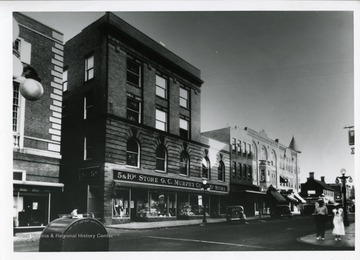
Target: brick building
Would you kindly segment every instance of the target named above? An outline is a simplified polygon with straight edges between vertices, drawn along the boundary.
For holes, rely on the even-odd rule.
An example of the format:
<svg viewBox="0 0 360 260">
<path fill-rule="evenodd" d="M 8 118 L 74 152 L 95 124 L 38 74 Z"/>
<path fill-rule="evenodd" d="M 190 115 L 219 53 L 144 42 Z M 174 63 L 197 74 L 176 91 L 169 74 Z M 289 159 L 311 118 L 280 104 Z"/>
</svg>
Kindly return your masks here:
<svg viewBox="0 0 360 260">
<path fill-rule="evenodd" d="M 321 197 L 323 197 L 325 202 L 328 203 L 335 203 L 335 199 L 336 190 L 325 182 L 325 177 L 321 175 L 321 180 L 319 180 L 315 179 L 315 174 L 314 172 L 310 172 L 306 182 L 301 184 L 301 191 L 300 195 L 306 200 L 308 204 L 314 204 Z"/>
<path fill-rule="evenodd" d="M 247 127 L 243 129 L 236 126 L 209 131 L 202 134 L 206 136 L 229 144 L 231 180 L 230 178 L 230 185 L 229 204 L 240 204 L 245 206 L 246 214 L 250 216 L 259 214 L 259 210 L 263 210 L 270 206 L 269 199 L 266 194 L 268 188 L 273 187 L 271 194 L 275 194 L 275 201 L 281 198 L 281 204 L 286 198 L 289 203 L 296 203 L 300 201 L 300 198 L 295 198 L 289 193 L 293 193 L 299 196 L 296 192 L 300 189 L 298 183 L 299 177 L 298 152 L 293 138 L 288 147 L 280 143 L 278 139 L 274 140 L 269 138 L 264 130 L 257 132 Z M 276 193 L 284 193 L 284 196 Z"/>
<path fill-rule="evenodd" d="M 61 179 L 65 184 L 65 199 L 71 203 L 64 205 L 63 212 L 70 212 L 74 206 L 79 206 L 79 212 L 91 212 L 108 224 L 132 221 L 153 221 L 201 216 L 202 212 L 201 205 L 205 204 L 207 212 L 212 215 L 224 214 L 225 198 L 229 189 L 229 152 L 228 145 L 202 136 L 200 132 L 200 102 L 202 81 L 199 70 L 128 24 L 112 13 L 108 12 L 65 44 L 64 75 L 64 99 L 62 133 L 62 157 Z M 210 185 L 210 190 L 203 196 L 201 185 L 204 178 Z"/>
<path fill-rule="evenodd" d="M 14 225 L 16 229 L 33 228 L 42 228 L 54 217 L 55 210 L 53 201 L 62 190 L 64 185 L 59 182 L 60 154 L 62 91 L 63 34 L 20 13 L 14 13 L 13 16 L 19 27 L 19 36 L 13 43 L 13 52 L 21 61 L 24 72 L 20 77 L 14 77 L 13 82 L 13 173 Z M 19 85 L 28 75 L 24 71 L 29 71 L 37 76 L 38 81 L 41 81 L 44 91 L 43 97 L 36 101 L 28 101 L 20 94 Z"/>
</svg>

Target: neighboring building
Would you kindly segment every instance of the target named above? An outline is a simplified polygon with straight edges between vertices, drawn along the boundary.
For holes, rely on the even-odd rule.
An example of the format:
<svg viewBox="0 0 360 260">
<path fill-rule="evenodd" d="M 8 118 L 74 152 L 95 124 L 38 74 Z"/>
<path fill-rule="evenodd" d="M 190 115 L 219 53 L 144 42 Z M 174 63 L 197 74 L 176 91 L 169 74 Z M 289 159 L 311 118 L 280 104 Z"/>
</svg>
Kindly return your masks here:
<svg viewBox="0 0 360 260">
<path fill-rule="evenodd" d="M 310 172 L 306 182 L 301 184 L 301 191 L 300 195 L 310 204 L 314 204 L 320 197 L 324 198 L 325 202 L 329 203 L 327 202 L 333 203 L 335 202 L 335 198 L 336 190 L 329 185 L 325 183 L 325 179 L 324 176 L 321 176 L 321 180 L 316 180 L 314 177 L 314 172 Z"/>
<path fill-rule="evenodd" d="M 77 205 L 80 212 L 90 212 L 107 224 L 134 221 L 153 221 L 201 216 L 203 202 L 208 213 L 212 215 L 225 214 L 226 198 L 229 191 L 229 145 L 200 136 L 200 102 L 202 81 L 199 70 L 128 24 L 112 13 L 108 12 L 65 44 L 64 73 L 65 77 L 62 134 L 62 155 L 61 179 L 65 184 L 65 201 L 70 201 L 62 209 L 62 213 L 68 213 Z M 210 190 L 205 192 L 205 200 L 201 184 L 204 179 L 210 184 Z"/>
<path fill-rule="evenodd" d="M 14 210 L 14 221 L 15 231 L 26 228 L 44 228 L 54 216 L 56 206 L 53 201 L 62 190 L 64 185 L 59 182 L 60 155 L 62 91 L 63 34 L 20 13 L 14 13 L 13 16 L 19 26 L 19 36 L 13 43 L 13 52 L 21 61 L 24 68 L 24 73 L 22 77 L 14 78 L 13 83 L 13 136 L 14 140 L 13 155 L 13 188 Z M 26 100 L 20 93 L 19 86 L 29 71 L 40 81 L 44 89 L 44 93 L 40 100 L 34 101 Z"/>
<path fill-rule="evenodd" d="M 230 172 L 231 170 L 229 204 L 240 204 L 244 206 L 247 215 L 251 216 L 259 214 L 259 210 L 264 210 L 267 206 L 265 201 L 269 201 L 266 197 L 266 192 L 269 187 L 273 187 L 274 189 L 271 194 L 282 192 L 298 192 L 298 187 L 299 172 L 298 155 L 299 151 L 296 147 L 294 137 L 288 147 L 280 144 L 278 140 L 273 140 L 269 138 L 264 130 L 257 132 L 246 127 L 243 129 L 235 126 L 204 132 L 203 135 L 229 144 L 230 154 Z M 278 202 L 283 204 L 284 198 L 279 194 L 274 199 L 282 198 Z M 289 202 L 299 202 L 296 198 Z"/>
</svg>

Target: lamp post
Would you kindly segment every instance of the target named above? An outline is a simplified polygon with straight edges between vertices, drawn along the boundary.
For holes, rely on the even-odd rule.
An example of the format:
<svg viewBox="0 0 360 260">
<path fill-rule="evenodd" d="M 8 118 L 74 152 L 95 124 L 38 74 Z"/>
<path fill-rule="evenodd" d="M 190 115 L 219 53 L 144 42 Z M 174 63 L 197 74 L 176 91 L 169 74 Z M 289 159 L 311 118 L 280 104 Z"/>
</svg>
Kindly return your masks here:
<svg viewBox="0 0 360 260">
<path fill-rule="evenodd" d="M 350 224 L 348 222 L 347 207 L 346 188 L 346 183 L 348 178 L 350 183 L 352 182 L 352 180 L 351 176 L 345 176 L 346 172 L 346 170 L 345 169 L 341 169 L 340 173 L 341 171 L 342 176 L 340 176 L 336 177 L 336 182 L 338 185 L 341 179 L 343 185 L 342 190 L 343 203 L 344 211 L 344 225 L 347 226 Z"/>
<path fill-rule="evenodd" d="M 209 190 L 209 183 L 208 185 L 207 180 L 203 180 L 201 187 L 201 188 L 203 191 L 203 197 L 202 201 L 203 211 L 203 217 L 202 221 L 201 226 L 205 226 L 206 222 L 207 222 L 206 219 L 205 202 L 205 198 L 206 190 Z"/>
</svg>

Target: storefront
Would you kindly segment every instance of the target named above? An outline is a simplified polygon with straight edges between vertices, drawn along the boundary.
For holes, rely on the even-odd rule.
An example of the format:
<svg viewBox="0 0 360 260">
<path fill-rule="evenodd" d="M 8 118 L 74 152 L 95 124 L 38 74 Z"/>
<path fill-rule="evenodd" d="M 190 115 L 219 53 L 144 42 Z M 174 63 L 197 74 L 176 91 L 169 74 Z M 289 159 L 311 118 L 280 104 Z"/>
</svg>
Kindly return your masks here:
<svg viewBox="0 0 360 260">
<path fill-rule="evenodd" d="M 51 218 L 51 209 L 52 195 L 57 192 L 61 192 L 64 186 L 63 184 L 57 183 L 52 183 L 29 181 L 14 181 L 13 204 L 13 219 L 15 231 L 20 231 L 26 229 L 42 229 L 50 222 Z"/>
<path fill-rule="evenodd" d="M 209 190 L 204 192 L 201 181 L 194 181 L 163 177 L 153 176 L 116 170 L 113 170 L 113 177 L 111 201 L 112 208 L 111 212 L 112 223 L 119 223 L 129 221 L 157 221 L 200 218 L 203 216 L 203 210 L 205 206 L 207 216 L 218 216 L 225 213 L 226 203 L 225 197 L 229 188 L 225 185 L 209 184 Z"/>
</svg>

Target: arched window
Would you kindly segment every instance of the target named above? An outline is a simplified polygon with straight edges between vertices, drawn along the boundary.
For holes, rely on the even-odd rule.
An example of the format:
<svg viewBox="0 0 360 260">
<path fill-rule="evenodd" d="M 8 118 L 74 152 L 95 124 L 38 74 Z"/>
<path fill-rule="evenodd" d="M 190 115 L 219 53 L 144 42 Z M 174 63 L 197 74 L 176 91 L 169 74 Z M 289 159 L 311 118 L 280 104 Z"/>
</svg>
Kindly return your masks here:
<svg viewBox="0 0 360 260">
<path fill-rule="evenodd" d="M 210 162 L 208 158 L 206 157 L 204 157 L 202 161 L 202 178 L 209 179 L 210 179 Z"/>
<path fill-rule="evenodd" d="M 218 168 L 218 180 L 223 181 L 225 181 L 225 165 L 222 160 L 221 162 L 220 160 Z"/>
<path fill-rule="evenodd" d="M 159 145 L 156 150 L 156 170 L 159 171 L 166 172 L 167 160 L 167 154 L 166 149 L 163 145 Z"/>
<path fill-rule="evenodd" d="M 180 173 L 181 175 L 185 175 L 188 176 L 189 174 L 190 157 L 189 156 L 187 152 L 183 151 L 180 155 Z"/>
<path fill-rule="evenodd" d="M 139 167 L 140 163 L 140 147 L 138 143 L 135 138 L 130 138 L 127 143 L 127 152 L 126 165 L 130 166 Z"/>
</svg>

